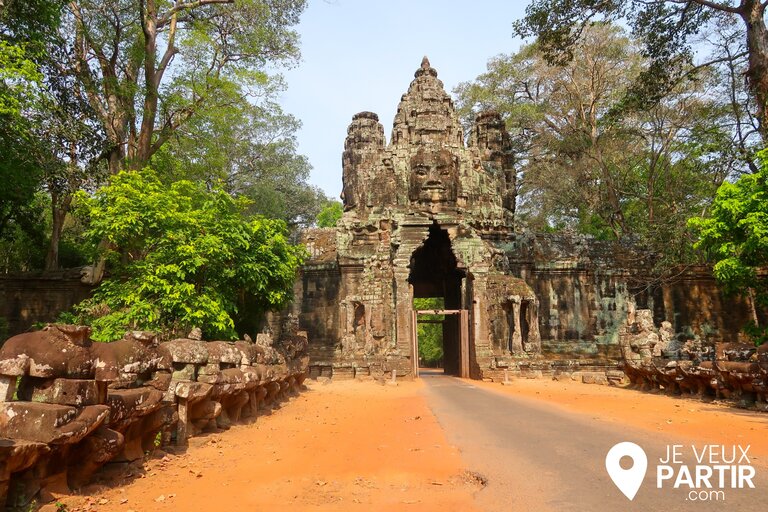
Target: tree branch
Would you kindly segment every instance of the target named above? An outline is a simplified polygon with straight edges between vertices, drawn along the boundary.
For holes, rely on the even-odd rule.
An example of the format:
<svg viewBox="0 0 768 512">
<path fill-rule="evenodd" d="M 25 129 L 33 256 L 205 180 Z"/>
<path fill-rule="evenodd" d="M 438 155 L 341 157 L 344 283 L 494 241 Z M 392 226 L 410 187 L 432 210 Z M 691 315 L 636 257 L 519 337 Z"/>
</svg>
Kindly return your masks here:
<svg viewBox="0 0 768 512">
<path fill-rule="evenodd" d="M 157 27 L 159 28 L 163 27 L 172 20 L 173 16 L 180 12 L 194 9 L 202 6 L 216 4 L 229 4 L 234 3 L 234 0 L 198 0 L 196 1 L 183 3 L 177 1 L 173 7 L 167 12 L 157 18 Z"/>
<path fill-rule="evenodd" d="M 720 3 L 709 0 L 692 0 L 693 2 L 703 6 L 708 7 L 723 12 L 727 12 L 735 14 L 739 14 L 743 11 L 741 8 L 735 7 L 729 5 L 725 5 Z M 688 3 L 688 1 L 679 1 L 679 0 L 675 3 Z"/>
<path fill-rule="evenodd" d="M 159 87 L 160 82 L 170 62 L 178 51 L 178 50 L 175 46 L 175 40 L 177 21 L 175 13 L 172 17 L 168 37 L 167 47 L 159 64 L 155 77 L 155 87 Z"/>
</svg>

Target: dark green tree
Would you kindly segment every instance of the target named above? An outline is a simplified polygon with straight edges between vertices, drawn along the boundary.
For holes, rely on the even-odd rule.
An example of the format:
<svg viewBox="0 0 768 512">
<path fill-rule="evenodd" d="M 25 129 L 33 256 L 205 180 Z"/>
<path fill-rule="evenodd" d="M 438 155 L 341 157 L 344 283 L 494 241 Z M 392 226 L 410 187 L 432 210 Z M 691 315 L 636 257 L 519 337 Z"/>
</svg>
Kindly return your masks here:
<svg viewBox="0 0 768 512">
<path fill-rule="evenodd" d="M 169 183 L 181 179 L 200 180 L 210 184 L 221 182 L 225 190 L 234 195 L 251 198 L 250 212 L 283 220 L 291 227 L 306 227 L 312 224 L 326 198 L 320 190 L 307 183 L 311 166 L 305 157 L 297 153 L 295 135 L 300 126 L 300 121 L 282 111 L 272 98 L 282 87 L 279 81 L 274 81 L 265 92 L 266 96 L 258 99 L 244 97 L 239 88 L 233 88 L 220 94 L 229 94 L 229 99 L 218 98 L 215 108 L 204 108 L 184 126 L 179 128 L 153 158 L 152 162 L 163 180 Z"/>
<path fill-rule="evenodd" d="M 95 241 L 106 241 L 109 276 L 96 290 L 92 298 L 76 306 L 80 321 L 94 326 L 94 340 L 109 341 L 119 338 L 126 329 L 146 329 L 171 334 L 182 334 L 195 325 L 209 337 L 230 339 L 236 336 L 235 316 L 245 302 L 260 312 L 283 307 L 290 301 L 296 272 L 303 259 L 303 248 L 287 243 L 285 224 L 279 220 L 244 216 L 248 200 L 235 198 L 219 188 L 208 189 L 204 184 L 184 180 L 165 186 L 150 169 L 141 171 L 119 172 L 92 197 L 82 193 L 78 195 L 79 209 L 88 219 L 88 235 Z"/>
<path fill-rule="evenodd" d="M 341 218 L 343 214 L 343 206 L 341 202 L 333 200 L 335 201 L 328 201 L 317 216 L 317 226 L 323 228 L 335 227 L 337 223 Z"/>
<path fill-rule="evenodd" d="M 44 174 L 42 162 L 49 154 L 44 142 L 40 140 L 36 131 L 41 125 L 32 113 L 39 111 L 45 97 L 45 84 L 42 66 L 47 57 L 46 48 L 58 25 L 61 2 L 42 0 L 8 0 L 0 9 L 0 156 L 0 179 L 5 184 L 0 190 L 0 244 L 4 245 L 2 267 L 6 270 L 20 270 L 39 265 L 38 251 L 31 251 L 29 246 L 16 243 L 23 239 L 38 246 L 44 246 L 45 240 L 40 238 L 41 210 L 45 206 L 36 196 L 42 185 Z M 20 249 L 19 253 L 13 253 L 12 247 Z"/>
<path fill-rule="evenodd" d="M 692 218 L 689 222 L 698 234 L 697 247 L 706 251 L 715 262 L 714 274 L 728 292 L 745 295 L 750 303 L 754 327 L 760 327 L 759 310 L 768 311 L 768 242 L 768 150 L 759 154 L 763 165 L 757 173 L 744 175 L 734 183 L 724 183 L 720 186 L 709 216 Z"/>
</svg>

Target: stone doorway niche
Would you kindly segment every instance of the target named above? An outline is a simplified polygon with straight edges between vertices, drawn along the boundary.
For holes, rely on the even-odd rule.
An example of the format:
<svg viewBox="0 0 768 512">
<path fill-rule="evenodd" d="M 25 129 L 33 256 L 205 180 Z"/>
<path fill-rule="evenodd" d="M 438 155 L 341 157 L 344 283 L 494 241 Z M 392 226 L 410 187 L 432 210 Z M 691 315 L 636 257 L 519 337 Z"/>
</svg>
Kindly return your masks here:
<svg viewBox="0 0 768 512">
<path fill-rule="evenodd" d="M 461 332 L 462 328 L 462 316 L 466 319 L 466 315 L 458 314 L 462 307 L 462 280 L 466 275 L 464 271 L 458 268 L 457 261 L 452 249 L 448 233 L 435 222 L 429 227 L 429 236 L 420 247 L 413 252 L 410 263 L 409 283 L 412 287 L 414 298 L 442 298 L 444 302 L 444 310 L 454 312 L 454 314 L 446 314 L 442 327 L 444 362 L 444 373 L 454 375 L 460 375 L 462 366 Z M 418 344 L 416 338 L 416 324 L 417 316 L 414 312 L 413 340 L 414 360 L 418 362 Z"/>
</svg>

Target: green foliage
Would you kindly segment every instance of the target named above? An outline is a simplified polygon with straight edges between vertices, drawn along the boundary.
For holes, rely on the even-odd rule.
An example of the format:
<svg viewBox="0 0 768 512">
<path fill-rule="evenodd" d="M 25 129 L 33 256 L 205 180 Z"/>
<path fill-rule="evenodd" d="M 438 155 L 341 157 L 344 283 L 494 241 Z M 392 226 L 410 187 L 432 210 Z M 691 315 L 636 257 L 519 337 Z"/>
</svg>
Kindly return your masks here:
<svg viewBox="0 0 768 512">
<path fill-rule="evenodd" d="M 284 113 L 271 97 L 283 89 L 280 80 L 266 79 L 261 88 L 264 98 L 257 104 L 245 99 L 242 91 L 235 87 L 222 91 L 211 108 L 203 108 L 163 146 L 153 158 L 152 163 L 163 181 L 168 183 L 182 179 L 201 180 L 210 183 L 222 182 L 227 192 L 251 198 L 249 212 L 283 220 L 290 226 L 307 227 L 312 224 L 326 198 L 320 190 L 307 183 L 311 166 L 304 156 L 297 154 L 295 135 L 301 123 L 293 117 Z"/>
<path fill-rule="evenodd" d="M 281 112 L 273 100 L 282 85 L 280 77 L 267 74 L 298 59 L 298 36 L 291 27 L 298 23 L 305 0 L 239 0 L 235 2 L 159 2 L 111 0 L 5 0 L 0 6 L 0 180 L 15 186 L 0 188 L 0 268 L 8 271 L 76 265 L 84 262 L 78 227 L 70 216 L 73 196 L 79 190 L 95 191 L 109 174 L 126 167 L 140 169 L 156 154 L 155 166 L 166 184 L 182 180 L 203 180 L 234 195 L 249 196 L 248 212 L 285 220 L 291 226 L 310 226 L 326 198 L 319 189 L 306 183 L 310 168 L 306 158 L 296 153 L 295 133 L 299 121 Z M 42 216 L 37 195 L 43 190 L 49 197 Z"/>
<path fill-rule="evenodd" d="M 42 170 L 35 159 L 36 147 L 32 132 L 33 125 L 24 115 L 37 101 L 41 77 L 37 65 L 27 51 L 30 46 L 23 44 L 15 44 L 0 39 L 0 155 L 0 180 L 13 186 L 0 187 L 0 238 L 9 239 L 8 235 L 23 232 L 33 223 L 36 213 L 31 206 L 42 176 Z"/>
<path fill-rule="evenodd" d="M 569 48 L 573 58 L 552 66 L 548 61 L 545 41 L 539 40 L 510 55 L 501 55 L 488 62 L 488 72 L 457 88 L 459 113 L 466 125 L 482 110 L 493 109 L 503 114 L 511 136 L 518 175 L 518 207 L 515 220 L 539 231 L 571 230 L 605 240 L 631 238 L 658 256 L 658 270 L 696 259 L 690 243 L 669 243 L 670 239 L 690 240 L 686 219 L 705 210 L 723 179 L 746 168 L 743 157 L 734 147 L 729 97 L 714 93 L 719 76 L 705 73 L 674 88 L 647 110 L 628 109 L 625 100 L 636 78 L 648 69 L 649 61 L 640 51 L 638 41 L 616 25 L 597 23 L 587 26 Z"/>
<path fill-rule="evenodd" d="M 6 41 L 0 40 L 0 116 L 7 116 L 17 119 L 21 117 L 25 104 L 33 100 L 42 78 L 37 65 L 29 56 L 27 50 L 27 44 L 12 44 Z"/>
<path fill-rule="evenodd" d="M 759 327 L 755 322 L 749 322 L 743 329 L 744 333 L 754 342 L 755 346 L 760 346 L 768 342 L 768 326 Z"/>
<path fill-rule="evenodd" d="M 288 245 L 285 225 L 282 221 L 255 217 L 248 219 L 242 214 L 248 205 L 246 200 L 234 198 L 219 188 L 206 189 L 205 185 L 188 181 L 177 181 L 166 187 L 151 169 L 116 174 L 93 198 L 81 193 L 78 198 L 78 209 L 89 221 L 88 235 L 95 241 L 106 241 L 109 248 L 104 252 L 109 268 L 109 278 L 103 281 L 92 297 L 75 307 L 82 319 L 93 326 L 95 340 L 109 341 L 119 338 L 128 327 L 182 334 L 195 325 L 200 327 L 207 337 L 232 338 L 236 336 L 234 318 L 242 301 L 251 300 L 261 311 L 285 306 L 291 299 L 295 274 L 304 257 L 303 248 Z"/>
<path fill-rule="evenodd" d="M 729 292 L 742 294 L 750 298 L 754 304 L 764 307 L 768 306 L 768 277 L 765 273 L 768 266 L 768 149 L 759 153 L 762 165 L 757 173 L 744 175 L 734 183 L 724 183 L 719 187 L 709 218 L 696 217 L 689 219 L 689 223 L 699 236 L 695 247 L 703 249 L 715 260 L 714 271 L 715 276 Z"/>
<path fill-rule="evenodd" d="M 418 343 L 420 363 L 428 367 L 440 367 L 443 363 L 443 337 L 442 324 L 438 323 L 418 323 L 417 328 Z M 427 309 L 443 309 L 444 305 L 444 298 L 414 298 L 414 309 L 422 310 Z M 444 315 L 419 315 L 419 320 L 444 320 Z"/>
<path fill-rule="evenodd" d="M 644 54 L 650 58 L 650 65 L 636 76 L 625 98 L 633 102 L 635 108 L 647 108 L 662 98 L 673 88 L 684 72 L 684 65 L 692 60 L 692 49 L 688 39 L 700 32 L 714 16 L 713 11 L 697 2 L 684 2 L 657 0 L 614 0 L 602 2 L 591 0 L 535 0 L 526 8 L 526 17 L 513 23 L 516 33 L 523 37 L 536 36 L 547 62 L 560 65 L 570 62 L 575 56 L 575 47 L 584 33 L 585 29 L 598 20 L 614 21 L 623 19 L 632 28 L 633 32 L 644 44 Z"/>
<path fill-rule="evenodd" d="M 103 139 L 88 103 L 81 95 L 74 72 L 64 72 L 67 51 L 59 33 L 64 2 L 56 0 L 10 0 L 0 14 L 0 119 L 0 151 L 5 157 L 0 164 L 0 174 L 5 180 L 19 185 L 0 190 L 0 237 L 9 241 L 3 253 L 3 265 L 6 269 L 57 268 L 60 242 L 62 246 L 62 263 L 73 265 L 82 263 L 76 246 L 67 244 L 68 234 L 64 233 L 72 193 L 87 185 L 96 186 L 100 175 L 98 162 L 103 150 Z M 47 200 L 40 201 L 42 190 L 47 192 Z M 36 257 L 39 249 L 43 254 L 42 260 Z M 45 202 L 45 211 L 41 212 L 39 206 Z M 51 248 L 46 255 L 45 245 Z"/>
<path fill-rule="evenodd" d="M 323 228 L 335 227 L 337 223 L 341 218 L 343 214 L 343 206 L 341 202 L 337 201 L 328 201 L 320 212 L 317 217 L 317 226 Z"/>
<path fill-rule="evenodd" d="M 248 0 L 205 2 L 160 2 L 112 0 L 76 0 L 67 3 L 60 35 L 68 50 L 62 69 L 80 70 L 78 90 L 88 98 L 109 141 L 110 171 L 114 173 L 123 168 L 139 169 L 150 163 L 150 158 L 183 127 L 201 112 L 228 108 L 233 96 L 258 98 L 269 81 L 267 73 L 283 65 L 294 63 L 298 57 L 298 34 L 290 28 L 297 24 L 306 0 Z M 138 104 L 142 107 L 140 114 L 136 112 Z"/>
</svg>

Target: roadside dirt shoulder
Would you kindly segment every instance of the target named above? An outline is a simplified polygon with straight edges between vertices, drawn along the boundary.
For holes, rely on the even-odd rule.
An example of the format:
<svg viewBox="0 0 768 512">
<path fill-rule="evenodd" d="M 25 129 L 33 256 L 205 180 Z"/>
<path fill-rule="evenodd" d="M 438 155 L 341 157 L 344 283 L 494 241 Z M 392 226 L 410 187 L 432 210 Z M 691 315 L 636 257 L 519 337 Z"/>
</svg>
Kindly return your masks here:
<svg viewBox="0 0 768 512">
<path fill-rule="evenodd" d="M 475 511 L 472 495 L 478 488 L 476 482 L 464 472 L 458 451 L 450 445 L 423 398 L 421 382 L 403 382 L 394 387 L 352 381 L 323 385 L 311 382 L 309 390 L 252 424 L 236 426 L 226 432 L 191 439 L 189 448 L 183 453 L 152 458 L 128 478 L 124 475 L 106 485 L 92 485 L 80 496 L 60 497 L 70 511 L 118 511 L 239 510 L 248 511 L 271 510 L 412 510 Z M 56 510 L 52 504 L 45 510 Z"/>
</svg>

